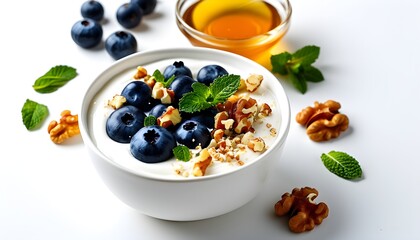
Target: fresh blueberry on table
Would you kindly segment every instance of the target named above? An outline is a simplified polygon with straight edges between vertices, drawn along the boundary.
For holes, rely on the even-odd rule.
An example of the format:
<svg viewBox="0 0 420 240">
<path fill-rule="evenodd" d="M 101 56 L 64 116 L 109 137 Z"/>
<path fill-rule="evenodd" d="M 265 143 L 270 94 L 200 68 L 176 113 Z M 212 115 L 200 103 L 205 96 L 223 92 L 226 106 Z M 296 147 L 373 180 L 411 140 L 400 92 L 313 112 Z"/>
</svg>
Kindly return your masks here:
<svg viewBox="0 0 420 240">
<path fill-rule="evenodd" d="M 208 86 L 209 85 L 217 78 L 221 76 L 226 75 L 228 74 L 227 70 L 219 65 L 213 64 L 211 65 L 207 65 L 203 67 L 198 71 L 197 76 L 197 81 L 202 83 Z"/>
<path fill-rule="evenodd" d="M 126 105 L 112 112 L 107 119 L 106 124 L 106 131 L 108 136 L 113 140 L 120 143 L 129 143 L 133 135 L 140 129 L 144 126 L 144 120 L 146 116 L 144 112 L 139 109 L 135 107 L 130 105 Z"/>
<path fill-rule="evenodd" d="M 119 24 L 125 28 L 130 29 L 135 27 L 139 25 L 142 19 L 143 15 L 143 13 L 141 9 L 137 4 L 131 3 L 124 3 L 124 4 L 120 6 L 117 10 L 116 17 Z"/>
<path fill-rule="evenodd" d="M 183 61 L 175 61 L 173 64 L 168 66 L 164 69 L 163 74 L 165 79 L 168 79 L 173 76 L 185 75 L 191 77 L 192 79 L 192 73 L 190 69 L 186 66 L 185 66 Z"/>
<path fill-rule="evenodd" d="M 180 144 L 184 145 L 191 149 L 195 149 L 199 145 L 203 148 L 207 147 L 211 140 L 211 134 L 207 127 L 196 121 L 192 120 L 186 120 L 177 128 L 174 134 L 177 142 Z"/>
<path fill-rule="evenodd" d="M 120 59 L 136 52 L 137 52 L 137 41 L 134 36 L 130 33 L 125 31 L 119 31 L 112 33 L 105 41 L 105 48 L 109 55 L 116 60 Z"/>
<path fill-rule="evenodd" d="M 71 35 L 74 42 L 78 45 L 83 48 L 92 48 L 96 46 L 101 42 L 103 34 L 103 30 L 101 25 L 94 20 L 90 19 L 84 19 L 78 21 L 72 26 L 71 31 Z"/>
<path fill-rule="evenodd" d="M 179 75 L 173 80 L 169 87 L 169 88 L 173 90 L 175 94 L 175 103 L 176 103 L 181 99 L 184 94 L 193 90 L 192 85 L 195 81 L 196 82 L 194 79 L 189 76 L 185 75 Z"/>
<path fill-rule="evenodd" d="M 138 5 L 142 10 L 144 15 L 146 15 L 151 14 L 154 10 L 157 4 L 157 0 L 131 0 L 131 3 L 134 3 Z"/>
<path fill-rule="evenodd" d="M 156 125 L 142 127 L 132 138 L 130 144 L 130 150 L 133 156 L 137 159 L 143 162 L 150 163 L 156 163 L 161 162 L 167 160 L 173 156 L 172 150 L 177 144 L 175 138 L 171 132 L 164 128 Z"/>
<path fill-rule="evenodd" d="M 84 2 L 81 7 L 81 15 L 85 18 L 87 18 L 92 19 L 96 21 L 100 21 L 103 19 L 104 15 L 104 10 L 103 6 L 100 2 L 93 0 L 89 0 L 85 2 Z"/>
<path fill-rule="evenodd" d="M 125 96 L 127 104 L 135 106 L 140 109 L 148 104 L 150 100 L 151 96 L 151 90 L 150 88 L 145 82 L 141 81 L 133 81 L 129 83 L 122 89 L 121 96 Z"/>
</svg>

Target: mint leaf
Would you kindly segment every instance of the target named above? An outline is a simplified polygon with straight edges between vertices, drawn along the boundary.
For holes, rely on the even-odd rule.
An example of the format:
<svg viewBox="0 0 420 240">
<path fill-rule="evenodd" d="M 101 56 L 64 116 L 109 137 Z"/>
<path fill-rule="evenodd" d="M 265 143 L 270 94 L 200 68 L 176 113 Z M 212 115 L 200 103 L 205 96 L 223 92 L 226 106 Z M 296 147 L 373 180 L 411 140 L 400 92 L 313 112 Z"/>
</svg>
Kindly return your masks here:
<svg viewBox="0 0 420 240">
<path fill-rule="evenodd" d="M 292 58 L 291 63 L 294 64 L 299 64 L 303 66 L 308 66 L 314 63 L 319 56 L 320 50 L 321 49 L 317 46 L 309 45 L 311 46 L 306 46 L 298 50 L 293 54 L 292 53 Z"/>
<path fill-rule="evenodd" d="M 272 55 L 270 59 L 272 67 L 272 72 L 288 77 L 287 79 L 291 82 L 294 87 L 303 94 L 307 92 L 307 82 L 319 82 L 325 79 L 324 78 L 320 70 L 311 65 L 318 59 L 320 52 L 320 48 L 317 46 L 310 45 L 302 48 L 298 50 L 292 54 L 286 51 L 280 54 Z"/>
<path fill-rule="evenodd" d="M 192 156 L 191 152 L 189 148 L 183 145 L 178 145 L 172 150 L 174 154 L 175 158 L 181 161 L 188 162 L 192 157 Z"/>
<path fill-rule="evenodd" d="M 228 98 L 236 92 L 239 87 L 240 83 L 240 76 L 231 74 L 229 75 L 224 75 L 215 79 L 209 86 L 211 94 L 212 100 L 213 105 L 217 105 L 216 104 L 221 102 L 225 102 L 227 98 Z"/>
<path fill-rule="evenodd" d="M 323 153 L 321 156 L 321 159 L 325 167 L 331 172 L 343 178 L 348 179 L 354 179 L 362 177 L 362 170 L 357 160 L 353 157 L 346 153 L 337 151 L 331 151 L 327 154 Z"/>
<path fill-rule="evenodd" d="M 145 128 L 147 126 L 151 126 L 156 125 L 157 119 L 154 115 L 148 115 L 144 120 L 144 124 Z"/>
<path fill-rule="evenodd" d="M 165 88 L 169 87 L 169 86 L 173 81 L 175 78 L 175 76 L 174 75 L 167 79 L 166 80 L 164 76 L 158 69 L 156 70 L 155 70 L 153 74 L 151 75 L 155 78 L 156 82 L 161 82 L 164 86 Z"/>
<path fill-rule="evenodd" d="M 27 130 L 33 130 L 37 127 L 45 120 L 48 115 L 49 112 L 47 106 L 38 103 L 29 99 L 27 99 L 23 106 L 21 111 L 22 119 L 23 122 Z"/>
<path fill-rule="evenodd" d="M 191 113 L 201 111 L 216 105 L 221 102 L 225 102 L 227 98 L 234 94 L 238 90 L 240 83 L 240 76 L 231 74 L 232 75 L 225 75 L 217 78 L 211 83 L 209 87 L 201 83 L 196 82 L 192 84 L 193 91 L 184 94 L 179 102 L 179 110 L 184 112 Z"/>
<path fill-rule="evenodd" d="M 62 65 L 57 65 L 49 70 L 49 71 L 42 76 L 37 79 L 33 85 L 34 90 L 40 93 L 50 93 L 55 91 L 66 84 L 69 81 L 76 77 L 77 75 L 76 69 L 68 66 Z"/>
<path fill-rule="evenodd" d="M 189 92 L 183 95 L 179 102 L 179 110 L 187 113 L 191 113 L 200 111 L 211 107 L 213 105 L 209 103 L 208 103 L 206 97 L 198 93 L 193 91 L 194 92 Z"/>
</svg>

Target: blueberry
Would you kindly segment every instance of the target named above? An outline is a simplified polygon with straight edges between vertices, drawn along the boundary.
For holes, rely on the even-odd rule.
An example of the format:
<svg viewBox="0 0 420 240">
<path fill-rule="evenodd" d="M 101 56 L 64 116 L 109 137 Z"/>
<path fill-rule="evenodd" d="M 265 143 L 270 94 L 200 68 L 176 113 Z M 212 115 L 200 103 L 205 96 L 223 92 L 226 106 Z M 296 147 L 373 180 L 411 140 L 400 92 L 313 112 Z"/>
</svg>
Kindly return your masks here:
<svg viewBox="0 0 420 240">
<path fill-rule="evenodd" d="M 143 162 L 150 163 L 155 163 L 164 161 L 168 159 L 173 156 L 172 150 L 177 144 L 174 136 L 166 129 L 160 126 L 154 125 L 152 126 L 147 126 L 140 129 L 132 138 L 130 144 L 130 150 L 133 156 L 137 159 Z"/>
<path fill-rule="evenodd" d="M 152 108 L 148 114 L 151 115 L 155 116 L 157 118 L 161 116 L 166 110 L 167 109 L 167 105 L 162 104 L 158 104 L 156 105 Z"/>
<path fill-rule="evenodd" d="M 103 34 L 103 30 L 101 25 L 95 21 L 91 19 L 84 19 L 78 21 L 72 26 L 71 31 L 71 35 L 74 42 L 78 45 L 83 48 L 92 48 L 96 46 L 101 42 Z"/>
<path fill-rule="evenodd" d="M 136 3 L 142 10 L 144 15 L 147 15 L 153 12 L 157 4 L 157 0 L 131 0 L 131 3 Z"/>
<path fill-rule="evenodd" d="M 193 90 L 192 85 L 196 81 L 192 78 L 186 75 L 180 75 L 173 80 L 169 87 L 169 88 L 173 90 L 175 94 L 175 103 L 179 101 L 185 93 L 189 92 Z"/>
<path fill-rule="evenodd" d="M 118 109 L 111 113 L 106 122 L 106 131 L 109 137 L 113 140 L 117 142 L 124 143 L 129 143 L 133 135 L 140 129 L 144 126 L 144 120 L 146 116 L 144 112 L 135 107 L 130 105 L 126 105 Z"/>
<path fill-rule="evenodd" d="M 135 38 L 131 33 L 124 31 L 118 31 L 113 33 L 106 39 L 105 44 L 105 48 L 109 55 L 116 60 L 120 59 L 136 52 L 137 50 L 137 42 Z"/>
<path fill-rule="evenodd" d="M 127 104 L 135 106 L 142 110 L 143 110 L 143 108 L 149 104 L 151 96 L 151 90 L 150 88 L 145 82 L 141 81 L 132 81 L 125 86 L 121 93 L 121 96 L 125 96 Z"/>
<path fill-rule="evenodd" d="M 142 19 L 143 15 L 143 13 L 141 9 L 137 4 L 129 3 L 124 3 L 124 4 L 120 6 L 117 10 L 116 16 L 117 20 L 121 26 L 122 25 L 125 28 L 130 29 L 135 27 L 139 25 Z"/>
<path fill-rule="evenodd" d="M 188 119 L 197 121 L 205 126 L 210 129 L 213 129 L 214 127 L 215 122 L 214 118 L 217 113 L 218 113 L 217 109 L 213 108 L 209 108 L 192 114 L 188 117 Z"/>
<path fill-rule="evenodd" d="M 190 69 L 186 66 L 184 64 L 182 61 L 176 61 L 171 65 L 167 66 L 164 70 L 163 74 L 165 78 L 166 79 L 168 79 L 172 76 L 186 75 L 192 78 L 192 73 Z"/>
<path fill-rule="evenodd" d="M 182 144 L 186 146 L 191 149 L 193 149 L 200 145 L 203 148 L 207 147 L 211 140 L 211 136 L 210 132 L 207 127 L 196 121 L 192 120 L 186 120 L 178 127 L 174 134 L 176 139 L 179 144 Z"/>
<path fill-rule="evenodd" d="M 85 18 L 87 18 L 92 19 L 96 21 L 100 21 L 103 19 L 104 15 L 104 9 L 101 3 L 97 1 L 93 0 L 89 0 L 85 2 L 84 2 L 81 7 L 81 15 Z"/>
<path fill-rule="evenodd" d="M 215 64 L 211 65 L 207 65 L 203 67 L 198 71 L 197 76 L 197 81 L 202 83 L 208 86 L 209 85 L 217 78 L 221 76 L 226 75 L 228 74 L 227 70 L 220 66 Z"/>
</svg>

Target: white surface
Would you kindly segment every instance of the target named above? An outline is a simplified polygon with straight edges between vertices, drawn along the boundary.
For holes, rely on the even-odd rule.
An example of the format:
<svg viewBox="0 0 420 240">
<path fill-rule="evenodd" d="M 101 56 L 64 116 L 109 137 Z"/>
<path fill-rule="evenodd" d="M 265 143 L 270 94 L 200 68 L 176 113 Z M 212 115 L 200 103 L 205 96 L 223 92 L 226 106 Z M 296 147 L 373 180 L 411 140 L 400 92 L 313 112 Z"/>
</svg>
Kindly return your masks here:
<svg viewBox="0 0 420 240">
<path fill-rule="evenodd" d="M 3 1 L 0 10 L 1 38 L 0 51 L 2 59 L 1 77 L 2 115 L 0 119 L 2 138 L 0 165 L 0 239 L 258 239 L 415 239 L 417 235 L 420 191 L 419 122 L 420 84 L 418 71 L 420 48 L 420 34 L 418 30 L 420 2 L 412 0 L 394 1 L 372 1 L 293 0 L 292 25 L 284 40 L 288 50 L 293 51 L 305 45 L 314 44 L 321 47 L 321 54 L 316 64 L 324 73 L 326 81 L 309 85 L 309 90 L 304 96 L 285 83 L 291 103 L 292 116 L 315 101 L 336 100 L 342 103 L 341 111 L 349 116 L 351 128 L 337 140 L 324 143 L 311 142 L 301 127 L 293 121 L 283 154 L 260 195 L 244 207 L 220 217 L 203 221 L 182 223 L 157 220 L 138 213 L 117 200 L 101 182 L 87 156 L 81 139 L 77 138 L 64 145 L 57 146 L 50 141 L 46 129 L 48 122 L 59 117 L 61 111 L 67 108 L 77 113 L 85 89 L 101 70 L 113 62 L 103 49 L 90 51 L 79 48 L 71 40 L 70 29 L 74 22 L 80 19 L 80 6 L 83 1 L 63 1 L 42 0 L 38 1 Z M 311 232 L 297 235 L 288 231 L 285 218 L 278 218 L 273 215 L 273 206 L 283 193 L 302 186 L 316 187 L 321 195 L 315 200 L 327 202 L 331 214 L 322 224 Z M 141 50 L 169 46 L 189 46 L 188 42 L 178 31 L 174 22 L 174 0 L 160 0 L 155 15 L 145 18 L 142 25 L 134 31 Z M 346 151 L 358 159 L 364 171 L 364 178 L 359 181 L 349 181 L 341 179 L 326 170 L 318 156 L 332 149 Z M 31 87 L 35 79 L 57 64 L 66 64 L 77 68 L 79 76 L 55 93 L 42 95 L 33 91 Z M 50 113 L 46 123 L 38 131 L 28 132 L 21 122 L 20 109 L 27 98 L 49 105 Z M 115 10 L 123 1 L 103 1 L 108 21 L 104 27 L 104 37 L 120 29 L 114 17 Z"/>
</svg>

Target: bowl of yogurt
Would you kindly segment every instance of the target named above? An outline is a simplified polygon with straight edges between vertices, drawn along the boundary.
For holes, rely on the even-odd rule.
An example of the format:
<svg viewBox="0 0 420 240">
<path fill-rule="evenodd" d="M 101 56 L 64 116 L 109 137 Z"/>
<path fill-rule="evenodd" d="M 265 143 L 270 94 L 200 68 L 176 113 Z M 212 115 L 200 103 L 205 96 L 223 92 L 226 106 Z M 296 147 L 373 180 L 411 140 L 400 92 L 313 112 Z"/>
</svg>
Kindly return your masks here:
<svg viewBox="0 0 420 240">
<path fill-rule="evenodd" d="M 190 221 L 210 218 L 225 214 L 244 205 L 256 197 L 263 185 L 271 167 L 279 160 L 289 131 L 291 114 L 288 97 L 279 81 L 270 71 L 249 59 L 232 53 L 208 48 L 190 47 L 186 48 L 172 48 L 146 51 L 134 54 L 117 61 L 100 73 L 85 92 L 79 116 L 79 126 L 87 152 L 98 174 L 110 191 L 126 204 L 144 214 L 156 218 L 177 221 Z M 114 99 L 121 99 L 124 88 L 133 81 L 141 81 L 149 84 L 152 95 L 157 102 L 165 100 L 157 97 L 156 73 L 164 73 L 167 67 L 182 62 L 192 73 L 192 79 L 197 79 L 202 66 L 221 66 L 230 74 L 241 79 L 236 91 L 224 100 L 212 106 L 216 110 L 213 117 L 214 125 L 207 128 L 211 136 L 211 142 L 190 149 L 176 140 L 175 145 L 190 154 L 187 159 L 181 159 L 175 152 L 173 144 L 166 144 L 170 151 L 170 157 L 161 158 L 156 162 L 149 162 L 133 153 L 130 141 L 123 143 L 113 140 L 108 132 L 107 121 L 117 109 L 128 104 L 126 100 L 119 102 Z M 164 111 L 161 117 L 153 118 L 151 123 L 145 120 L 138 133 L 149 127 L 162 128 L 172 136 L 176 136 L 176 132 L 187 119 L 189 108 L 178 102 L 172 104 L 164 102 L 179 113 L 180 118 L 169 126 L 162 123 L 165 115 L 169 110 Z M 191 92 L 199 88 L 207 88 L 204 84 L 195 84 Z M 222 96 L 228 86 L 217 89 Z M 151 115 L 149 108 L 143 111 L 146 118 Z M 241 123 L 235 122 L 243 119 L 247 115 L 248 122 Z M 250 120 L 253 126 L 245 126 Z M 245 102 L 241 108 L 239 102 Z M 215 80 L 223 84 L 223 80 Z M 150 80 L 155 81 L 150 86 Z M 140 138 L 150 138 L 145 135 Z"/>
</svg>

